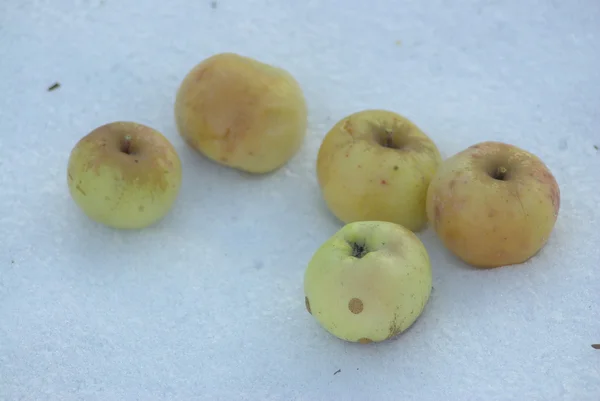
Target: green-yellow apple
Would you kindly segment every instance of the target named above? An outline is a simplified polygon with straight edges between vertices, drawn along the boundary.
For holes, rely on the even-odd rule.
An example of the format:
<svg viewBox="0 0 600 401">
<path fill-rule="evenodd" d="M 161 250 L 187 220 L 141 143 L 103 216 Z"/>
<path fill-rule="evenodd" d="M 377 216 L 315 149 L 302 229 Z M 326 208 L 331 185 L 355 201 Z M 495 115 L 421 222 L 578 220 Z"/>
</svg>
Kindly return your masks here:
<svg viewBox="0 0 600 401">
<path fill-rule="evenodd" d="M 344 223 L 366 220 L 387 221 L 403 225 L 413 231 L 420 231 L 427 223 L 425 205 L 427 189 L 430 181 L 442 160 L 436 144 L 412 122 L 399 114 L 385 110 L 364 110 L 352 114 L 338 121 L 325 136 L 319 149 L 316 166 L 318 182 L 324 199 L 331 212 Z"/>
<path fill-rule="evenodd" d="M 163 218 L 171 208 L 178 195 L 182 179 L 182 169 L 179 156 L 169 140 L 156 130 L 138 123 L 125 121 L 106 124 L 95 129 L 78 141 L 70 153 L 67 176 L 70 193 L 75 202 L 87 216 L 98 222 L 114 228 L 135 229 L 146 227 Z"/>
<path fill-rule="evenodd" d="M 305 272 L 304 282 L 305 306 L 322 327 L 335 336 L 346 341 L 365 343 L 382 341 L 400 334 L 413 324 L 422 313 L 429 299 L 432 286 L 432 274 L 429 256 L 423 244 L 413 232 L 398 224 L 378 221 L 361 221 L 347 224 L 321 245 L 310 261 Z"/>
<path fill-rule="evenodd" d="M 489 141 L 476 144 L 446 159 L 438 170 L 429 187 L 427 199 L 427 213 L 432 226 L 445 246 L 466 263 L 476 267 L 489 268 L 522 263 L 536 254 L 546 243 L 554 227 L 560 209 L 560 192 L 558 183 L 548 167 L 535 155 L 514 145 L 498 142 Z"/>
<path fill-rule="evenodd" d="M 220 53 L 207 58 L 194 67 L 184 78 L 177 92 L 175 104 L 175 116 L 179 133 L 192 148 L 217 163 L 251 173 L 267 173 L 275 170 L 287 163 L 301 147 L 307 130 L 307 105 L 301 87 L 291 74 L 284 69 L 233 53 Z"/>
</svg>

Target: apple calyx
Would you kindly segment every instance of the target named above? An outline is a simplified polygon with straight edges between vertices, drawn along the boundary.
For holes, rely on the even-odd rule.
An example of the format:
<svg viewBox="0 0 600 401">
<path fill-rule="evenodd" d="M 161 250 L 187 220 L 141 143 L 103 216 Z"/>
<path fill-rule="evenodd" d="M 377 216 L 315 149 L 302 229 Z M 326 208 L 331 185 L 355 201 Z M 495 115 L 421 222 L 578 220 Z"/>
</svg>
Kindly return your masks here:
<svg viewBox="0 0 600 401">
<path fill-rule="evenodd" d="M 354 257 L 358 259 L 360 259 L 370 252 L 367 248 L 365 244 L 362 244 L 352 241 L 348 243 L 352 248 L 352 257 Z"/>
</svg>

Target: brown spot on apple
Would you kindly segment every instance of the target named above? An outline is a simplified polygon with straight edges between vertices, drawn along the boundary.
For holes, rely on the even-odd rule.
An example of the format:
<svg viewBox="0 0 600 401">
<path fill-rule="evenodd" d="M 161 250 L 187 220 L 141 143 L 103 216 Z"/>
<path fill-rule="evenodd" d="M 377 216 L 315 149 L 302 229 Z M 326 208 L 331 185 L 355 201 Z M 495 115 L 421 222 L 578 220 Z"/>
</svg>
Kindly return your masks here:
<svg viewBox="0 0 600 401">
<path fill-rule="evenodd" d="M 143 205 L 139 205 L 138 210 L 139 212 L 143 212 L 145 209 Z"/>
<path fill-rule="evenodd" d="M 349 301 L 348 308 L 353 314 L 358 314 L 362 312 L 364 307 L 362 300 L 361 300 L 357 298 L 353 298 Z"/>
<path fill-rule="evenodd" d="M 389 183 L 385 180 L 381 180 L 380 182 L 382 185 L 386 185 Z"/>
<path fill-rule="evenodd" d="M 76 186 L 77 191 L 79 191 L 83 196 L 87 196 L 86 192 L 81 188 L 79 184 L 77 185 Z"/>
<path fill-rule="evenodd" d="M 350 120 L 349 119 L 344 122 L 342 129 L 348 133 L 348 134 L 353 135 L 354 135 L 352 124 Z"/>
<path fill-rule="evenodd" d="M 374 342 L 370 339 L 366 338 L 360 338 L 358 341 L 359 343 L 364 344 L 368 344 Z"/>
<path fill-rule="evenodd" d="M 68 174 L 68 178 L 71 182 L 72 181 L 74 180 L 70 172 Z"/>
<path fill-rule="evenodd" d="M 310 315 L 311 313 L 312 315 L 310 304 L 308 297 L 305 297 L 305 305 L 306 309 Z"/>
<path fill-rule="evenodd" d="M 396 164 L 393 168 L 394 171 L 398 171 L 399 169 L 399 168 Z"/>
</svg>

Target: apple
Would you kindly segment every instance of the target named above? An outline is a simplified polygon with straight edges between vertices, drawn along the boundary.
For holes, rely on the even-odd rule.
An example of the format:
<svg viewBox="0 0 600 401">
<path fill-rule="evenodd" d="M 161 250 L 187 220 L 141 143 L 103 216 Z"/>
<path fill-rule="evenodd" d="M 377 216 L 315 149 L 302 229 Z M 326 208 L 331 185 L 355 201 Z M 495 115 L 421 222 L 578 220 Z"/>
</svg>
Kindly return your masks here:
<svg viewBox="0 0 600 401">
<path fill-rule="evenodd" d="M 305 305 L 307 309 L 323 328 L 335 336 L 346 341 L 363 343 L 378 342 L 395 337 L 411 326 L 422 313 L 429 299 L 432 286 L 432 273 L 429 256 L 424 245 L 412 231 L 396 223 L 377 221 L 361 221 L 346 224 L 318 248 L 306 268 L 304 279 Z"/>
<path fill-rule="evenodd" d="M 442 160 L 440 153 L 435 143 L 413 123 L 407 118 L 389 110 L 364 110 L 352 114 L 338 121 L 326 134 L 319 148 L 316 167 L 319 186 L 323 197 L 330 211 L 340 220 L 346 224 L 352 222 L 364 220 L 387 221 L 403 225 L 413 231 L 418 231 L 424 228 L 427 222 L 425 207 L 427 189 L 430 181 Z"/>
<path fill-rule="evenodd" d="M 221 53 L 212 56 L 199 63 L 184 78 L 177 92 L 175 104 L 175 117 L 179 133 L 192 148 L 217 163 L 250 173 L 258 174 L 271 172 L 286 164 L 299 150 L 306 134 L 308 121 L 306 101 L 300 86 L 293 76 L 284 69 L 233 53 Z"/>
<path fill-rule="evenodd" d="M 182 169 L 179 156 L 169 140 L 153 128 L 133 122 L 126 122 L 117 121 L 98 127 L 79 140 L 71 151 L 68 163 L 68 187 L 73 200 L 89 218 L 110 227 L 125 229 L 136 229 L 148 226 L 163 218 L 171 208 L 178 195 L 182 179 Z"/>
<path fill-rule="evenodd" d="M 547 166 L 535 155 L 514 145 L 498 142 L 488 141 L 473 145 L 445 160 L 431 182 L 427 196 L 427 215 L 436 233 L 447 248 L 466 263 L 476 267 L 489 268 L 522 263 L 536 254 L 546 244 L 558 217 L 560 205 L 560 191 L 557 181 Z"/>
</svg>

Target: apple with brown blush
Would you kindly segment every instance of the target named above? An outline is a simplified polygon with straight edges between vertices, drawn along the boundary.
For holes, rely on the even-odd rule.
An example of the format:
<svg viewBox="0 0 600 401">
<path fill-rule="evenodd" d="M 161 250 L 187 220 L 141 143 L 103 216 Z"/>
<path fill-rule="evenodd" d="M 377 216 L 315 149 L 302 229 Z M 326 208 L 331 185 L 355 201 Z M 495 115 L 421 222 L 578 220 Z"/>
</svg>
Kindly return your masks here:
<svg viewBox="0 0 600 401">
<path fill-rule="evenodd" d="M 93 130 L 78 141 L 70 153 L 67 169 L 67 181 L 70 194 L 77 206 L 91 219 L 110 227 L 122 229 L 141 229 L 158 222 L 170 211 L 178 196 L 182 180 L 182 168 L 179 155 L 169 140 L 161 133 L 150 127 L 132 121 L 118 121 L 103 125 Z"/>
<path fill-rule="evenodd" d="M 539 252 L 546 243 L 554 228 L 560 210 L 560 191 L 558 183 L 548 167 L 539 157 L 514 145 L 500 142 L 487 141 L 472 146 L 446 159 L 438 169 L 429 186 L 427 196 L 427 215 L 430 223 L 445 246 L 466 263 L 476 267 L 490 268 L 523 263 Z"/>
</svg>

